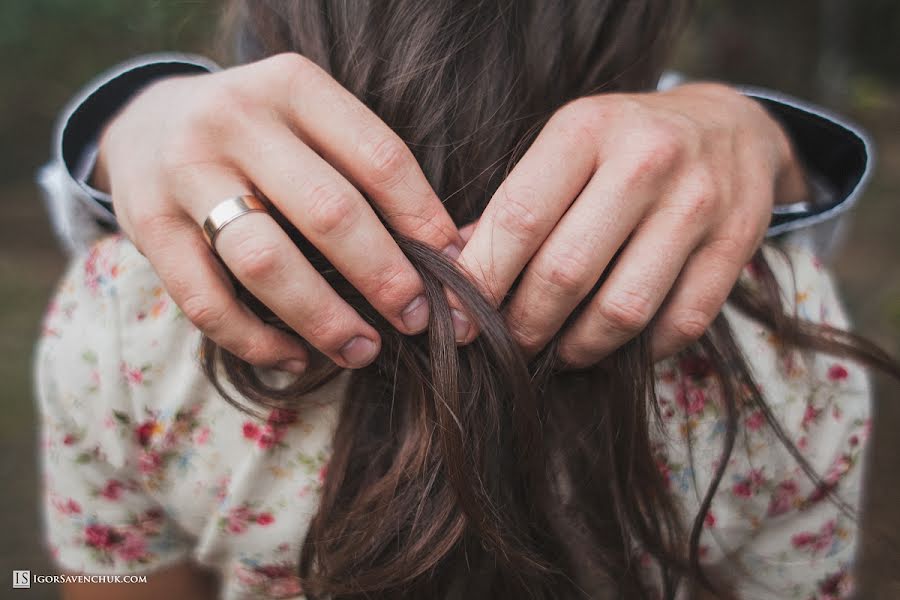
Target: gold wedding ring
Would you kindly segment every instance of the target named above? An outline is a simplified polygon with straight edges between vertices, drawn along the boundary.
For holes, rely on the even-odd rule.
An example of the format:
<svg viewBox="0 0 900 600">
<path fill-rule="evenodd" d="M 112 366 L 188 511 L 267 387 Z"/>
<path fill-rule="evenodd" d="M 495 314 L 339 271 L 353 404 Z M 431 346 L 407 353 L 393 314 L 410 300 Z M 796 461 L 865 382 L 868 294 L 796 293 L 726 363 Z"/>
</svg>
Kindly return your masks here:
<svg viewBox="0 0 900 600">
<path fill-rule="evenodd" d="M 215 251 L 215 239 L 225 226 L 243 215 L 254 212 L 268 212 L 264 204 L 256 196 L 248 194 L 229 198 L 216 205 L 210 212 L 203 224 L 203 232 L 211 248 Z"/>
</svg>

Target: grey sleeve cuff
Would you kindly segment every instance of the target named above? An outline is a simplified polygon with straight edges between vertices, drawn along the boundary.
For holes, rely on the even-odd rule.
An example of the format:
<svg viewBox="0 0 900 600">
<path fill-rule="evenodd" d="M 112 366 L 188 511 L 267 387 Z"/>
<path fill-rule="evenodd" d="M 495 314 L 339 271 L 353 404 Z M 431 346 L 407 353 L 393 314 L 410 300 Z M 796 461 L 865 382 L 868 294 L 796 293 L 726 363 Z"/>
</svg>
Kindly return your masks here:
<svg viewBox="0 0 900 600">
<path fill-rule="evenodd" d="M 53 159 L 38 175 L 55 228 L 65 246 L 71 250 L 82 242 L 73 242 L 91 236 L 78 233 L 82 228 L 86 234 L 116 227 L 109 195 L 93 188 L 88 183 L 96 162 L 97 141 L 106 124 L 133 96 L 149 83 L 165 77 L 216 71 L 221 68 L 215 63 L 201 56 L 176 53 L 158 53 L 141 56 L 118 65 L 100 75 L 83 88 L 68 104 L 62 112 L 56 127 L 53 143 Z"/>
<path fill-rule="evenodd" d="M 89 247 L 92 242 L 116 228 L 110 212 L 105 210 L 98 204 L 81 188 L 58 160 L 54 160 L 42 167 L 37 174 L 37 182 L 45 203 L 53 230 L 57 239 L 68 255 L 74 255 Z"/>
<path fill-rule="evenodd" d="M 868 135 L 845 119 L 816 106 L 780 93 L 754 88 L 737 88 L 743 93 L 761 102 L 785 130 L 792 141 L 798 156 L 804 165 L 811 184 L 812 196 L 806 207 L 782 207 L 774 213 L 768 236 L 774 236 L 811 227 L 835 219 L 850 210 L 860 198 L 871 178 L 875 154 L 874 147 Z"/>
</svg>

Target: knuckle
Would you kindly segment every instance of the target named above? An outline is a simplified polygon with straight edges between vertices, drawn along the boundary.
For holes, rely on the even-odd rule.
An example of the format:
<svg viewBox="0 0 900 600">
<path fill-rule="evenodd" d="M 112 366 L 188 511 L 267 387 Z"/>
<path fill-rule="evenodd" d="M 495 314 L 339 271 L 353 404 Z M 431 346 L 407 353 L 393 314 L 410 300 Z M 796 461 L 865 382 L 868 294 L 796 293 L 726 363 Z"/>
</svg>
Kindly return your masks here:
<svg viewBox="0 0 900 600">
<path fill-rule="evenodd" d="M 354 225 L 358 217 L 353 196 L 336 183 L 325 183 L 314 186 L 308 193 L 309 206 L 308 213 L 313 230 L 321 236 L 341 236 L 347 233 Z"/>
<path fill-rule="evenodd" d="M 255 337 L 250 337 L 239 342 L 237 346 L 230 351 L 246 362 L 255 365 L 265 365 L 271 363 L 275 357 L 272 356 L 271 345 L 262 340 Z"/>
<path fill-rule="evenodd" d="M 548 125 L 558 129 L 572 139 L 576 144 L 594 143 L 603 126 L 604 122 L 610 111 L 603 98 L 589 96 L 576 99 L 562 107 L 553 117 Z"/>
<path fill-rule="evenodd" d="M 696 218 L 705 218 L 714 214 L 716 199 L 716 194 L 713 189 L 706 189 L 698 190 L 691 198 L 689 202 L 688 209 L 689 216 Z"/>
<path fill-rule="evenodd" d="M 319 66 L 303 55 L 292 52 L 285 52 L 271 57 L 265 61 L 268 70 L 268 76 L 272 86 L 278 89 L 286 91 L 289 105 L 292 98 L 299 98 L 301 94 L 309 95 L 311 89 L 316 89 L 321 86 L 324 73 Z"/>
<path fill-rule="evenodd" d="M 582 251 L 572 248 L 553 258 L 551 263 L 543 269 L 538 269 L 536 273 L 543 283 L 548 292 L 557 295 L 566 297 L 579 296 L 586 291 L 585 289 L 589 283 L 588 278 L 589 266 L 587 258 Z"/>
<path fill-rule="evenodd" d="M 682 147 L 676 135 L 670 132 L 664 127 L 659 127 L 647 132 L 640 140 L 632 142 L 630 149 L 626 151 L 629 157 L 629 167 L 624 175 L 627 182 L 632 185 L 648 176 L 658 176 L 672 171 L 682 156 Z"/>
<path fill-rule="evenodd" d="M 187 296 L 181 304 L 181 309 L 186 318 L 191 322 L 200 330 L 208 334 L 213 334 L 221 329 L 225 322 L 225 310 L 221 307 L 216 305 L 208 295 L 201 293 L 194 293 Z"/>
<path fill-rule="evenodd" d="M 570 102 L 563 107 L 560 112 L 561 116 L 569 122 L 578 125 L 594 125 L 599 115 L 606 112 L 605 101 L 603 98 L 595 96 L 585 96 L 576 99 Z"/>
<path fill-rule="evenodd" d="M 244 131 L 255 112 L 255 102 L 251 96 L 238 85 L 230 82 L 221 82 L 204 88 L 185 109 L 186 122 L 183 129 L 190 135 L 201 134 L 205 137 L 214 136 L 222 136 L 237 131 Z"/>
<path fill-rule="evenodd" d="M 184 227 L 184 221 L 182 217 L 163 212 L 154 212 L 140 211 L 129 216 L 136 244 L 153 243 L 157 240 L 163 240 L 168 238 Z"/>
<path fill-rule="evenodd" d="M 176 176 L 184 167 L 210 155 L 207 144 L 205 143 L 206 135 L 192 126 L 187 126 L 176 131 L 165 141 L 163 150 L 158 154 L 159 166 L 165 179 Z"/>
<path fill-rule="evenodd" d="M 709 171 L 705 169 L 697 169 L 690 176 L 690 191 L 685 202 L 688 216 L 692 218 L 701 218 L 710 216 L 714 213 L 718 196 L 718 187 L 714 175 Z"/>
<path fill-rule="evenodd" d="M 705 251 L 714 258 L 716 267 L 727 267 L 734 265 L 743 264 L 753 252 L 755 248 L 755 237 L 750 235 L 746 232 L 737 232 L 731 235 L 723 236 L 712 239 L 707 243 Z"/>
<path fill-rule="evenodd" d="M 546 339 L 530 327 L 522 324 L 515 327 L 511 327 L 511 333 L 519 346 L 527 355 L 533 355 L 540 351 L 546 343 Z"/>
<path fill-rule="evenodd" d="M 236 249 L 233 269 L 240 278 L 256 281 L 263 281 L 271 279 L 279 273 L 281 265 L 278 249 L 275 245 L 254 239 L 252 243 L 248 240 L 238 245 Z"/>
<path fill-rule="evenodd" d="M 371 288 L 371 296 L 383 305 L 394 306 L 410 300 L 415 294 L 414 287 L 416 283 L 409 270 L 405 268 L 405 265 L 392 262 L 377 272 Z"/>
<path fill-rule="evenodd" d="M 282 78 L 287 74 L 295 75 L 299 73 L 304 73 L 311 70 L 312 63 L 309 59 L 298 53 L 294 52 L 283 52 L 274 55 L 266 59 L 258 64 L 264 64 L 266 68 L 271 70 L 273 76 Z"/>
<path fill-rule="evenodd" d="M 682 155 L 683 146 L 680 136 L 667 125 L 656 124 L 648 134 L 648 138 L 645 142 L 646 146 L 641 159 L 643 168 L 654 172 L 665 171 L 673 167 Z"/>
<path fill-rule="evenodd" d="M 402 180 L 412 159 L 412 155 L 407 147 L 399 138 L 392 136 L 386 136 L 371 142 L 366 152 L 368 163 L 370 167 L 373 183 L 381 186 L 392 187 Z"/>
<path fill-rule="evenodd" d="M 522 186 L 514 187 L 504 186 L 503 200 L 497 208 L 496 222 L 504 230 L 520 240 L 529 240 L 540 232 L 541 220 L 532 207 L 535 203 L 537 194 L 533 188 Z"/>
<path fill-rule="evenodd" d="M 635 292 L 624 292 L 617 296 L 608 299 L 600 303 L 599 312 L 602 319 L 615 331 L 627 333 L 635 333 L 641 331 L 651 320 L 653 313 L 651 302 L 646 296 Z"/>
<path fill-rule="evenodd" d="M 329 309 L 325 309 L 310 318 L 308 331 L 303 337 L 317 347 L 326 351 L 331 350 L 335 351 L 352 336 L 345 332 L 346 327 L 345 321 L 339 312 Z"/>
<path fill-rule="evenodd" d="M 267 58 L 257 63 L 253 63 L 249 68 L 259 69 L 262 82 L 270 89 L 287 90 L 289 98 L 294 97 L 295 92 L 306 91 L 308 93 L 308 86 L 312 84 L 314 78 L 318 76 L 319 69 L 310 59 L 296 52 L 283 52 Z"/>
<path fill-rule="evenodd" d="M 558 114 L 574 121 L 582 121 L 596 109 L 598 102 L 591 96 L 583 96 L 570 101 L 561 108 Z"/>
<path fill-rule="evenodd" d="M 184 133 L 203 130 L 210 124 L 210 110 L 215 94 L 205 93 L 201 91 L 191 97 L 191 99 L 184 104 L 181 116 L 182 121 L 176 131 Z M 173 133 L 173 137 L 189 137 L 187 136 L 178 136 L 178 133 Z"/>
<path fill-rule="evenodd" d="M 595 349 L 585 342 L 578 340 L 568 340 L 559 345 L 558 355 L 559 359 L 567 366 L 573 368 L 583 368 L 595 363 L 599 360 L 600 356 Z"/>
<path fill-rule="evenodd" d="M 677 337 L 681 342 L 692 342 L 698 340 L 703 336 L 713 319 L 712 315 L 701 310 L 691 309 L 686 309 L 673 317 L 671 326 Z"/>
<path fill-rule="evenodd" d="M 212 109 L 214 113 L 221 110 L 223 129 L 227 132 L 239 132 L 250 131 L 257 112 L 256 100 L 243 89 L 235 85 L 229 85 L 213 103 Z"/>
<path fill-rule="evenodd" d="M 438 248 L 442 248 L 456 238 L 452 221 L 447 220 L 441 210 L 441 203 L 435 196 L 435 202 L 410 218 L 405 217 L 401 219 L 404 225 L 404 234 L 408 237 L 427 243 Z"/>
</svg>

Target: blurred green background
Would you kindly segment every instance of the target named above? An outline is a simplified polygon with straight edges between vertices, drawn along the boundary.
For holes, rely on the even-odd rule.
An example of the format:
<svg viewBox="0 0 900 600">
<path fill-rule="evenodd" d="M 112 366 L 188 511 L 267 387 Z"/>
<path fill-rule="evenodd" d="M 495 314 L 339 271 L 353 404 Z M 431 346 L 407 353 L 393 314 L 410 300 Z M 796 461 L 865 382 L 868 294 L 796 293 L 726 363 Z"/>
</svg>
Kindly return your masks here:
<svg viewBox="0 0 900 600">
<path fill-rule="evenodd" d="M 0 389 L 0 486 L 0 576 L 9 578 L 12 568 L 48 574 L 52 570 L 42 548 L 38 517 L 35 426 L 31 394 L 31 355 L 43 308 L 65 261 L 53 238 L 33 180 L 36 169 L 49 157 L 52 125 L 61 106 L 92 76 L 129 56 L 162 49 L 211 53 L 222 2 L 205 0 L 0 0 L 0 191 L 3 203 L 0 219 Z M 850 222 L 848 235 L 833 265 L 859 331 L 900 355 L 900 3 L 895 0 L 764 0 L 699 0 L 697 9 L 673 65 L 694 78 L 713 78 L 774 88 L 817 102 L 851 117 L 871 133 L 879 150 L 877 175 Z M 868 541 L 862 555 L 863 598 L 900 598 L 900 480 L 900 437 L 893 433 L 900 421 L 898 385 L 881 382 L 870 473 L 870 491 L 863 519 Z M 12 597 L 54 598 L 54 590 L 39 585 L 29 591 L 17 590 Z M 0 597 L 12 593 L 0 585 Z M 888 541 L 875 530 L 893 535 Z"/>
</svg>

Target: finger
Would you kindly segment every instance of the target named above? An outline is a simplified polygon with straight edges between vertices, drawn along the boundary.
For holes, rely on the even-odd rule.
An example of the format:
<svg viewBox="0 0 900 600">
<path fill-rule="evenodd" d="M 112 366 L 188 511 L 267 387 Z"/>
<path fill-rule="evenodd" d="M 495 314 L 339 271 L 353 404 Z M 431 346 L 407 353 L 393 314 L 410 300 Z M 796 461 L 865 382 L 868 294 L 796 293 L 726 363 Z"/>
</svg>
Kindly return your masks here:
<svg viewBox="0 0 900 600">
<path fill-rule="evenodd" d="M 250 213 L 241 216 L 220 229 L 215 241 L 217 253 L 227 267 L 248 290 L 299 335 L 341 367 L 358 368 L 370 363 L 376 357 L 380 347 L 380 336 L 333 289 L 300 252 L 296 246 L 269 214 Z M 196 220 L 201 223 L 209 211 L 224 198 L 241 193 L 249 187 L 235 175 L 211 168 L 186 174 L 180 178 L 178 190 L 195 198 L 209 198 L 192 203 L 192 209 L 197 210 Z"/>
<path fill-rule="evenodd" d="M 473 231 L 458 260 L 459 265 L 472 276 L 475 282 L 495 306 L 499 306 L 510 287 L 590 178 L 596 167 L 596 155 L 583 149 L 593 147 L 583 130 L 564 120 L 551 120 L 491 199 Z M 466 340 L 474 338 L 475 331 L 469 331 Z M 451 303 L 458 308 L 457 300 L 451 296 Z"/>
<path fill-rule="evenodd" d="M 653 327 L 651 346 L 654 360 L 660 360 L 674 354 L 699 339 L 705 332 L 721 310 L 749 257 L 734 239 L 725 238 L 705 244 L 689 258 L 672 292 L 661 309 Z"/>
<path fill-rule="evenodd" d="M 233 274 L 247 286 L 248 290 L 310 344 L 314 346 L 340 366 L 347 368 L 360 368 L 374 360 L 380 350 L 380 338 L 377 332 L 358 315 L 296 249 L 288 236 L 268 214 L 252 213 L 241 217 L 226 226 L 217 237 L 216 251 Z"/>
<path fill-rule="evenodd" d="M 655 213 L 639 228 L 620 255 L 606 280 L 575 321 L 563 334 L 560 345 L 560 359 L 573 366 L 585 366 L 596 363 L 639 333 L 648 325 L 675 282 L 686 261 L 703 236 L 705 225 L 701 219 L 692 218 L 690 212 L 677 212 L 668 210 Z"/>
<path fill-rule="evenodd" d="M 506 310 L 506 319 L 515 338 L 527 354 L 535 354 L 557 333 L 569 316 L 593 288 L 616 253 L 635 229 L 660 192 L 657 178 L 649 176 L 623 177 L 627 167 L 618 161 L 610 161 L 601 166 L 530 262 Z"/>
<path fill-rule="evenodd" d="M 428 326 L 429 308 L 424 296 L 424 285 L 418 273 L 403 253 L 392 236 L 360 193 L 331 166 L 281 124 L 258 125 L 257 135 L 233 149 L 240 168 L 283 214 L 378 311 L 400 331 L 409 334 L 418 333 Z"/>
<path fill-rule="evenodd" d="M 408 147 L 398 135 L 357 98 L 311 61 L 301 57 L 286 57 L 285 65 L 275 67 L 287 70 L 293 79 L 283 100 L 284 112 L 293 126 L 314 150 L 367 194 L 396 231 L 438 249 L 461 246 L 456 226 L 435 193 Z"/>
<path fill-rule="evenodd" d="M 196 225 L 186 217 L 155 221 L 149 226 L 141 226 L 138 230 L 142 236 L 141 249 L 153 266 L 171 297 L 190 321 L 216 344 L 249 363 L 259 367 L 275 367 L 297 374 L 301 373 L 308 363 L 308 352 L 300 341 L 286 333 L 264 323 L 236 298 L 233 287 Z"/>
</svg>

